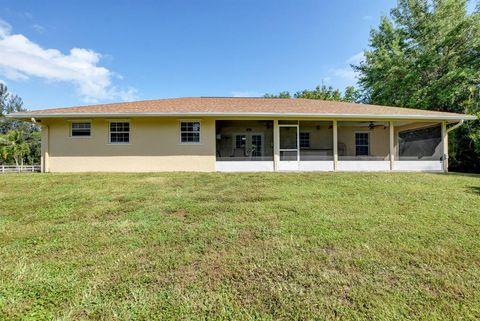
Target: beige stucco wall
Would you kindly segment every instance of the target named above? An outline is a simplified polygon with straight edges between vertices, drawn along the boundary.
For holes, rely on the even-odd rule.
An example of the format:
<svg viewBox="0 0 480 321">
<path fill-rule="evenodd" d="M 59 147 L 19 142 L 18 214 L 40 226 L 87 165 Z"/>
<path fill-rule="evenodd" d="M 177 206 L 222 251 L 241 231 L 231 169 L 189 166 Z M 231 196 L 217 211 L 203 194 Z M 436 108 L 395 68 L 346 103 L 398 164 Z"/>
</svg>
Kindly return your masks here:
<svg viewBox="0 0 480 321">
<path fill-rule="evenodd" d="M 333 149 L 333 130 L 331 122 L 300 122 L 300 126 L 299 131 L 302 132 L 306 132 L 310 133 L 310 149 Z"/>
<path fill-rule="evenodd" d="M 215 171 L 215 121 L 211 119 L 201 119 L 201 142 L 197 144 L 180 144 L 180 120 L 171 118 L 145 118 L 111 119 L 91 119 L 92 127 L 91 137 L 70 137 L 70 124 L 72 120 L 60 119 L 43 120 L 42 124 L 48 126 L 48 135 L 44 134 L 42 138 L 42 145 L 46 146 L 48 139 L 48 157 L 46 157 L 46 171 L 55 172 L 85 172 L 94 171 L 119 172 L 185 171 Z M 128 120 L 130 124 L 130 144 L 109 144 L 109 122 L 114 120 Z"/>
<path fill-rule="evenodd" d="M 216 153 L 216 136 L 215 119 L 209 118 L 198 118 L 201 122 L 201 142 L 197 144 L 180 144 L 180 118 L 135 118 L 123 119 L 117 118 L 101 119 L 95 118 L 89 120 L 92 124 L 92 137 L 70 137 L 70 123 L 80 119 L 42 119 L 42 165 L 45 171 L 56 172 L 91 172 L 95 171 L 110 172 L 143 172 L 166 171 L 215 171 Z M 367 130 L 370 134 L 370 155 L 389 160 L 389 127 L 378 126 L 371 130 L 364 126 L 354 126 L 338 121 L 338 143 L 346 145 L 345 156 L 355 156 L 355 132 Z M 311 150 L 322 149 L 327 150 L 325 155 L 332 155 L 328 150 L 333 148 L 333 131 L 329 124 L 325 122 L 318 124 L 304 121 L 301 125 L 300 132 L 307 131 L 311 133 Z M 109 121 L 121 121 L 127 119 L 130 123 L 130 144 L 109 144 Z M 232 126 L 224 131 L 224 135 L 245 131 L 246 126 L 254 131 L 265 131 L 265 155 L 271 155 L 271 149 L 273 129 L 266 129 L 254 122 L 249 123 L 243 122 L 238 126 Z M 397 145 L 397 135 L 400 130 L 421 126 L 420 122 L 395 128 L 395 145 Z M 231 143 L 227 146 L 223 146 L 219 149 L 228 156 L 232 148 Z"/>
<path fill-rule="evenodd" d="M 338 139 L 339 147 L 342 143 L 346 148 L 344 155 L 340 155 L 340 149 L 339 152 L 339 156 L 355 156 L 356 152 L 355 137 L 355 132 L 369 132 L 370 156 L 381 157 L 386 160 L 389 158 L 389 127 L 385 128 L 385 130 L 383 126 L 378 126 L 371 130 L 367 127 L 363 126 L 351 126 L 347 124 L 339 122 L 338 129 Z"/>
</svg>

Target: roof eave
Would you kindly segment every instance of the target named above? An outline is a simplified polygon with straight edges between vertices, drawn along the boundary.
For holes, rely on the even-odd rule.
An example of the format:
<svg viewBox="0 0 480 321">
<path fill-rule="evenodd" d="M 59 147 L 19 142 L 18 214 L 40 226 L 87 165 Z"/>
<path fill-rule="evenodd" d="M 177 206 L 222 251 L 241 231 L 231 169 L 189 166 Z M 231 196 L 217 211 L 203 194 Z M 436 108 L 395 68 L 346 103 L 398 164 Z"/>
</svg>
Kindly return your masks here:
<svg viewBox="0 0 480 321">
<path fill-rule="evenodd" d="M 347 114 L 325 113 L 287 113 L 255 112 L 234 113 L 228 112 L 192 112 L 174 113 L 162 112 L 158 113 L 152 112 L 124 112 L 102 113 L 37 113 L 31 112 L 29 113 L 17 113 L 6 115 L 6 117 L 15 119 L 48 118 L 87 118 L 136 117 L 189 117 L 193 116 L 200 117 L 271 117 L 278 118 L 297 117 L 312 118 L 353 119 L 357 118 L 366 119 L 399 119 L 403 120 L 407 119 L 430 120 L 474 120 L 478 118 L 473 115 L 421 115 L 377 114 Z"/>
</svg>

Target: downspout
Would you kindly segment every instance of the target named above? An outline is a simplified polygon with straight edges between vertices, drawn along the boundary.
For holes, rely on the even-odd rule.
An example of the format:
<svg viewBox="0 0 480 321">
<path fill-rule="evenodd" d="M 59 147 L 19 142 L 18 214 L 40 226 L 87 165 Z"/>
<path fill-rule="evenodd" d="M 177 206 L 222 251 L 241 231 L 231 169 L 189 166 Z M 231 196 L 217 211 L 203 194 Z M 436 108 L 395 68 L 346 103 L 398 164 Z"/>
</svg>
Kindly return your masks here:
<svg viewBox="0 0 480 321">
<path fill-rule="evenodd" d="M 44 173 L 49 172 L 49 151 L 50 139 L 49 126 L 47 125 L 42 125 L 42 132 L 45 131 L 45 136 L 42 135 L 42 145 L 44 145 L 43 164 L 43 171 Z"/>
<path fill-rule="evenodd" d="M 43 157 L 44 159 L 42 150 L 43 149 L 42 146 L 42 142 L 39 143 L 41 143 L 40 160 L 40 171 L 43 172 Z M 33 116 L 30 120 L 33 124 L 38 125 L 38 124 L 35 118 Z M 33 159 L 32 162 L 32 171 L 34 171 L 34 169 L 33 164 L 34 166 Z"/>
<path fill-rule="evenodd" d="M 448 133 L 461 126 L 464 122 L 464 120 L 460 120 L 460 122 L 453 126 L 449 128 L 447 128 L 447 133 Z"/>
<path fill-rule="evenodd" d="M 453 126 L 449 128 L 446 127 L 448 123 L 444 122 L 442 124 L 442 132 L 443 152 L 443 169 L 445 173 L 448 173 L 448 157 L 449 159 L 448 150 L 448 133 L 452 131 L 460 126 L 464 123 L 464 120 L 460 120 L 459 123 L 458 123 Z"/>
</svg>

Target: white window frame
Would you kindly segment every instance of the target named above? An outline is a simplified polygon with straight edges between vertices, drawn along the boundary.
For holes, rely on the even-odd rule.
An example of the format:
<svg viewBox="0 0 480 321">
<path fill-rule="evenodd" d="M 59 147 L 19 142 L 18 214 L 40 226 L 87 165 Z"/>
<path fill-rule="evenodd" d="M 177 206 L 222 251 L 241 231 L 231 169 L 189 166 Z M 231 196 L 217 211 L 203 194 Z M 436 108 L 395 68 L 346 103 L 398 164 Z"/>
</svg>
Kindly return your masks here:
<svg viewBox="0 0 480 321">
<path fill-rule="evenodd" d="M 369 131 L 355 131 L 354 134 L 354 139 L 355 153 L 355 157 L 366 157 L 371 156 L 371 132 Z M 359 134 L 367 134 L 368 136 L 368 146 L 367 144 L 368 149 L 368 153 L 367 155 L 363 155 L 357 156 L 356 149 L 357 145 L 356 140 L 356 136 L 357 132 Z M 361 146 L 366 146 L 364 145 L 358 145 Z"/>
<path fill-rule="evenodd" d="M 261 156 L 256 156 L 259 157 L 264 157 L 265 155 L 265 151 L 264 153 L 265 147 L 265 142 L 264 133 L 262 132 L 249 132 L 249 136 L 246 138 L 250 140 L 249 144 L 252 146 L 252 136 L 255 135 L 261 136 L 261 139 L 262 147 L 260 151 L 261 152 Z"/>
<path fill-rule="evenodd" d="M 122 119 L 114 119 L 108 121 L 108 144 L 115 145 L 127 145 L 131 144 L 132 138 L 131 131 L 132 133 L 132 128 L 130 120 Z M 129 132 L 128 130 L 129 138 L 129 142 L 112 142 L 111 139 L 111 123 L 129 123 Z M 117 133 L 127 133 L 125 132 L 114 132 Z"/>
<path fill-rule="evenodd" d="M 245 136 L 245 151 L 247 148 L 247 144 L 248 134 L 245 132 L 235 132 L 237 133 L 233 133 L 232 138 L 233 136 L 232 143 L 232 154 L 233 154 L 236 148 L 236 142 L 237 136 Z"/>
<path fill-rule="evenodd" d="M 87 139 L 92 137 L 93 128 L 91 120 L 75 119 L 73 120 L 68 120 L 69 124 L 69 138 L 76 139 Z M 72 124 L 74 123 L 89 123 L 90 125 L 90 135 L 86 136 L 73 136 L 73 129 Z"/>
<path fill-rule="evenodd" d="M 281 140 L 280 138 L 279 145 L 279 151 L 281 156 L 281 152 L 296 152 L 297 156 L 295 161 L 290 160 L 286 161 L 284 160 L 280 160 L 280 163 L 284 163 L 285 164 L 294 162 L 298 164 L 300 161 L 300 139 L 299 141 L 300 135 L 300 126 L 297 122 L 297 124 L 279 124 L 279 131 L 282 127 L 287 128 L 295 128 L 296 132 L 296 137 L 297 139 L 296 144 L 297 148 L 295 149 L 284 149 L 280 147 L 281 145 Z"/>
<path fill-rule="evenodd" d="M 195 119 L 180 119 L 178 120 L 179 132 L 179 144 L 182 145 L 200 145 L 202 142 L 202 124 L 201 120 Z M 199 132 L 199 141 L 197 142 L 182 142 L 182 133 L 191 133 L 188 131 L 182 131 L 182 123 L 187 123 L 190 122 L 195 122 L 199 123 L 199 129 L 198 134 Z"/>
<path fill-rule="evenodd" d="M 263 155 L 259 157 L 264 157 L 265 155 L 264 151 L 265 149 L 265 142 L 264 133 L 260 132 L 236 132 L 232 134 L 232 154 L 233 154 L 236 148 L 236 140 L 237 136 L 245 136 L 245 153 L 249 148 L 247 147 L 251 148 L 252 144 L 252 135 L 257 135 L 261 136 L 262 143 L 262 147 L 260 151 L 261 155 Z"/>
</svg>

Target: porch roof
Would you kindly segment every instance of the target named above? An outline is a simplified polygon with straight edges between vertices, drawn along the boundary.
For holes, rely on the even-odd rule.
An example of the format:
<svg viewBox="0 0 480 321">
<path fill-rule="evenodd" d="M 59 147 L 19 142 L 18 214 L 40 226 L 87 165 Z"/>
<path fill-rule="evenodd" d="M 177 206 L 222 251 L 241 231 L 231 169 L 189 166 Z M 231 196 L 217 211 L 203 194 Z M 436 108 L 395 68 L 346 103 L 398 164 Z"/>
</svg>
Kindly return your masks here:
<svg viewBox="0 0 480 321">
<path fill-rule="evenodd" d="M 14 113 L 6 116 L 13 118 L 24 119 L 29 118 L 99 117 L 166 117 L 170 116 L 183 117 L 207 116 L 228 117 L 274 117 L 278 118 L 289 117 L 347 118 L 380 119 L 419 119 L 460 121 L 461 120 L 476 119 L 474 115 L 469 115 L 417 109 L 330 101 L 303 99 L 248 98 L 218 97 L 188 97 L 184 98 L 161 99 L 71 107 L 36 110 L 25 112 Z"/>
</svg>

